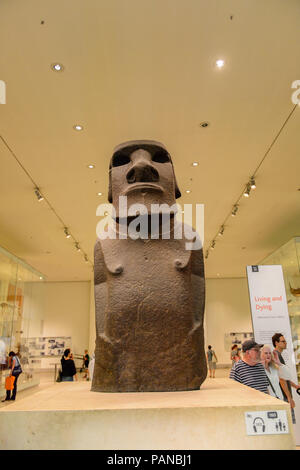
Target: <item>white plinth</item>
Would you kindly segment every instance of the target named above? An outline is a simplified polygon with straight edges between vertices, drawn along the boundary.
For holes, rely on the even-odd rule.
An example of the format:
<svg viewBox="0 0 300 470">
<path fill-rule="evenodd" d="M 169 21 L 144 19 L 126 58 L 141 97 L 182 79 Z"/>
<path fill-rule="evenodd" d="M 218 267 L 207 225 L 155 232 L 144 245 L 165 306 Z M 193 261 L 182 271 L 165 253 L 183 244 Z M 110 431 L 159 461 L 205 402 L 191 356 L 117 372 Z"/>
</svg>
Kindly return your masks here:
<svg viewBox="0 0 300 470">
<path fill-rule="evenodd" d="M 158 450 L 227 449 L 294 449 L 295 445 L 289 407 L 286 403 L 239 384 L 229 379 L 207 379 L 200 391 L 155 393 L 128 393 L 120 394 L 98 393 L 90 391 L 90 382 L 57 383 L 44 390 L 38 391 L 30 396 L 10 403 L 0 409 L 0 449 L 71 449 L 135 450 L 148 449 Z M 277 435 L 263 435 L 251 436 L 247 435 L 245 420 L 245 411 L 286 410 L 288 415 L 289 433 Z"/>
</svg>

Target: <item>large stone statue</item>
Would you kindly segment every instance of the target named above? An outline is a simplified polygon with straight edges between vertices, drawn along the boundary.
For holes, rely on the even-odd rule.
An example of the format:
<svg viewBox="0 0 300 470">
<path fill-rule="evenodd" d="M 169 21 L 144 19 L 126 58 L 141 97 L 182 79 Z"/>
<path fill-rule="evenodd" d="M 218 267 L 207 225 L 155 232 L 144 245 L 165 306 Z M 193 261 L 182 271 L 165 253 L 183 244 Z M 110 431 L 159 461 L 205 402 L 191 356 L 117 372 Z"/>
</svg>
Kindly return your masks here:
<svg viewBox="0 0 300 470">
<path fill-rule="evenodd" d="M 109 199 L 115 210 L 115 237 L 97 239 L 95 247 L 95 267 L 96 336 L 95 365 L 91 391 L 110 392 L 173 391 L 198 389 L 207 376 L 203 334 L 203 323 L 205 292 L 205 283 L 202 247 L 186 250 L 186 237 L 174 236 L 176 224 L 173 211 L 169 225 L 163 221 L 164 208 L 157 209 L 157 205 L 176 205 L 176 198 L 181 196 L 175 177 L 170 155 L 162 144 L 152 141 L 134 141 L 119 145 L 115 150 L 110 165 Z M 126 237 L 127 230 L 138 215 L 125 218 L 120 206 L 120 196 L 127 196 L 127 207 L 137 203 L 143 204 L 148 212 L 139 215 L 147 218 L 149 237 Z M 157 217 L 158 224 L 150 234 L 150 215 Z"/>
</svg>

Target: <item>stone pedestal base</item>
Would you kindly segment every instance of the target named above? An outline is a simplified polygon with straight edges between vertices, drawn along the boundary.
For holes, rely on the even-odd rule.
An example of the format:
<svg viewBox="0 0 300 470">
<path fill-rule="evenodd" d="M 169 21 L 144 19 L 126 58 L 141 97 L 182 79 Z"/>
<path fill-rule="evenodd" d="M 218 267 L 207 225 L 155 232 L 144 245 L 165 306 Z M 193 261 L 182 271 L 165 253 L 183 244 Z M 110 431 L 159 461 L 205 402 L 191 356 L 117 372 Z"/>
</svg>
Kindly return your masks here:
<svg viewBox="0 0 300 470">
<path fill-rule="evenodd" d="M 0 408 L 0 449 L 58 449 L 73 450 L 77 449 L 130 450 L 146 449 L 161 450 L 226 449 L 295 449 L 295 444 L 289 406 L 283 402 L 227 379 L 207 379 L 202 386 L 201 390 L 185 392 L 148 393 L 125 393 L 121 394 L 90 392 L 90 382 L 58 383 L 23 399 L 19 399 Z M 245 421 L 245 412 L 287 410 L 289 434 L 248 436 Z"/>
</svg>

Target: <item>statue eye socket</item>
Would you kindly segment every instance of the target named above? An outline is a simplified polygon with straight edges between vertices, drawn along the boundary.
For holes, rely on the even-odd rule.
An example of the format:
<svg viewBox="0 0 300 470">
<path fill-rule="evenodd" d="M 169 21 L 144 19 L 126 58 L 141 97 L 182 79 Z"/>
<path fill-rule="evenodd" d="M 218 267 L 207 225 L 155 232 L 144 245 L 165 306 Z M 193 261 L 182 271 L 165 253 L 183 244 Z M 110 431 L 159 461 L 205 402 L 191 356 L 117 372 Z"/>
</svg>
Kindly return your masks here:
<svg viewBox="0 0 300 470">
<path fill-rule="evenodd" d="M 160 163 L 165 163 L 170 161 L 170 159 L 168 153 L 162 150 L 158 150 L 158 151 L 154 153 L 152 157 L 152 161 Z"/>
<path fill-rule="evenodd" d="M 112 166 L 115 167 L 121 166 L 130 163 L 130 159 L 128 155 L 124 153 L 120 152 L 117 152 L 113 157 Z"/>
</svg>

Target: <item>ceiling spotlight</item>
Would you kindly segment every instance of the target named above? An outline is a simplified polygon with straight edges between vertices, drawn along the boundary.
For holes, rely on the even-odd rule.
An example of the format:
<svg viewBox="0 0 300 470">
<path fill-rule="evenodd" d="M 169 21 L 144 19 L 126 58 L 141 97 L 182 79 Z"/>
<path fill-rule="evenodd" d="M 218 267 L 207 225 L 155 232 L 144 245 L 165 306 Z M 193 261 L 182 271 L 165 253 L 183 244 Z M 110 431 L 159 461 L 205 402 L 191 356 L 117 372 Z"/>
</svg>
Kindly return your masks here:
<svg viewBox="0 0 300 470">
<path fill-rule="evenodd" d="M 197 162 L 193 162 L 192 165 L 194 167 L 196 167 L 200 164 Z"/>
<path fill-rule="evenodd" d="M 43 280 L 43 277 L 41 276 L 38 278 L 41 280 Z"/>
<path fill-rule="evenodd" d="M 86 166 L 90 169 L 94 169 L 95 167 L 95 165 L 94 164 L 90 164 Z"/>
<path fill-rule="evenodd" d="M 51 65 L 52 70 L 58 72 L 62 72 L 64 69 L 63 65 L 58 63 L 55 63 Z"/>
<path fill-rule="evenodd" d="M 209 250 L 206 250 L 205 257 L 207 259 L 209 255 Z"/>
<path fill-rule="evenodd" d="M 256 185 L 254 176 L 253 175 L 250 179 L 250 185 L 251 189 L 256 189 Z"/>
<path fill-rule="evenodd" d="M 221 59 L 220 59 L 216 61 L 216 64 L 218 68 L 222 68 L 225 64 L 225 61 Z"/>
<path fill-rule="evenodd" d="M 215 247 L 215 243 L 216 243 L 214 239 L 211 243 L 211 249 L 214 249 Z"/>
<path fill-rule="evenodd" d="M 222 236 L 224 233 L 225 228 L 224 225 L 222 225 L 219 232 L 219 236 Z"/>
<path fill-rule="evenodd" d="M 233 217 L 237 215 L 236 214 L 238 210 L 238 206 L 236 203 L 233 207 L 232 213 L 231 214 Z"/>
<path fill-rule="evenodd" d="M 250 195 L 251 187 L 252 186 L 248 183 L 246 187 L 243 195 L 245 196 L 243 197 L 249 197 Z"/>
<path fill-rule="evenodd" d="M 102 196 L 102 192 L 98 192 L 97 194 L 98 196 Z"/>
<path fill-rule="evenodd" d="M 66 238 L 70 238 L 71 236 L 66 226 L 64 229 L 64 232 L 66 236 Z"/>
<path fill-rule="evenodd" d="M 83 126 L 82 126 L 78 124 L 77 124 L 73 126 L 73 129 L 77 131 L 82 131 L 83 130 Z"/>
<path fill-rule="evenodd" d="M 44 198 L 40 192 L 39 188 L 36 187 L 34 191 L 36 195 L 39 202 L 41 202 Z"/>
<path fill-rule="evenodd" d="M 192 193 L 191 192 L 191 190 L 186 190 L 185 192 L 188 194 Z"/>
<path fill-rule="evenodd" d="M 80 247 L 77 241 L 75 244 L 75 245 L 76 250 L 79 251 L 80 251 Z"/>
</svg>

